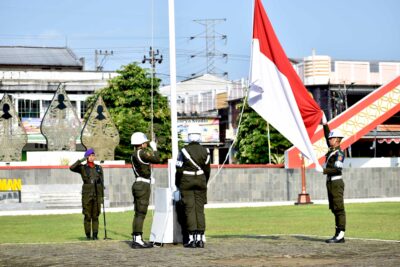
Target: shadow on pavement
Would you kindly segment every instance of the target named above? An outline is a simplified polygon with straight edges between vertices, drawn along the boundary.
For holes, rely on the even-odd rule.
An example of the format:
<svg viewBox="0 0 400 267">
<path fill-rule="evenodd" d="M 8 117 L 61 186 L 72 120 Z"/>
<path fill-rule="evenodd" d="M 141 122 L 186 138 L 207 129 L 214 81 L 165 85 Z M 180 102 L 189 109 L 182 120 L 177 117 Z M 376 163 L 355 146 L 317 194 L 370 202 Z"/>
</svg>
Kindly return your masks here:
<svg viewBox="0 0 400 267">
<path fill-rule="evenodd" d="M 292 237 L 299 240 L 308 241 L 321 242 L 325 242 L 325 239 L 317 238 L 317 237 L 301 236 L 297 236 L 296 235 L 292 236 Z"/>
<path fill-rule="evenodd" d="M 279 236 L 271 236 L 253 235 L 209 235 L 209 237 L 213 238 L 230 239 L 240 238 L 249 239 L 259 239 L 261 240 L 265 239 L 274 240 L 278 240 L 282 238 Z"/>
</svg>

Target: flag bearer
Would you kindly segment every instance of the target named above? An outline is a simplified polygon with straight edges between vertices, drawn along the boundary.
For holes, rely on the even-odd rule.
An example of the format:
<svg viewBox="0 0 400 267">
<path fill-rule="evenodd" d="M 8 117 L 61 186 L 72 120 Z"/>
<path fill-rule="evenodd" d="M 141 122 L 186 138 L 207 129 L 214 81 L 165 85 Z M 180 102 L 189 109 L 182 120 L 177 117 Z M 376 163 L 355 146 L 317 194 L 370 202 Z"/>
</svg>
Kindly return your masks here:
<svg viewBox="0 0 400 267">
<path fill-rule="evenodd" d="M 188 138 L 189 144 L 187 145 L 180 151 L 177 162 L 176 177 L 176 185 L 180 192 L 185 211 L 186 225 L 189 236 L 189 241 L 184 246 L 188 248 L 204 248 L 204 234 L 206 226 L 205 219 L 204 206 L 207 201 L 207 185 L 210 175 L 210 154 L 209 150 L 200 145 L 201 137 L 201 129 L 197 125 L 189 127 L 188 132 Z"/>
<path fill-rule="evenodd" d="M 335 217 L 335 233 L 333 237 L 325 241 L 327 243 L 344 243 L 345 241 L 344 237 L 346 225 L 346 216 L 344 204 L 344 182 L 342 178 L 342 169 L 345 156 L 340 147 L 340 143 L 344 136 L 339 130 L 330 131 L 324 114 L 322 119 L 325 137 L 329 149 L 326 155 L 326 164 L 323 173 L 327 175 L 326 187 L 328 195 L 329 207 Z"/>
<path fill-rule="evenodd" d="M 131 158 L 133 171 L 136 179 L 132 186 L 132 192 L 134 200 L 134 210 L 135 212 L 132 224 L 132 235 L 133 239 L 132 244 L 132 248 L 150 248 L 154 246 L 150 243 L 144 242 L 142 237 L 143 231 L 143 225 L 147 212 L 149 204 L 151 192 L 151 163 L 159 163 L 160 161 L 159 155 L 157 151 L 157 146 L 155 142 L 151 140 L 150 145 L 151 149 L 148 148 L 148 143 L 149 141 L 144 133 L 140 132 L 134 132 L 131 137 L 131 144 L 135 147 Z"/>
</svg>

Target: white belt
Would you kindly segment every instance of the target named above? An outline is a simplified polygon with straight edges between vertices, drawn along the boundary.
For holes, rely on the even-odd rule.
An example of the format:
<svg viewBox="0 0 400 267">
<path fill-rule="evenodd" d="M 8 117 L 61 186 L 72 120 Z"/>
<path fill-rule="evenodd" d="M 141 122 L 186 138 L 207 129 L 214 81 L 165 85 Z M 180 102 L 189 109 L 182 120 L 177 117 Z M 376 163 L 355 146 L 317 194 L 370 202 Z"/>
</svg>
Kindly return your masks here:
<svg viewBox="0 0 400 267">
<path fill-rule="evenodd" d="M 149 179 L 138 177 L 137 177 L 135 182 L 142 182 L 149 183 L 150 185 L 151 181 L 150 179 Z"/>
<path fill-rule="evenodd" d="M 204 174 L 204 171 L 202 170 L 198 170 L 200 171 L 183 171 L 183 174 L 192 175 L 199 175 Z"/>
<path fill-rule="evenodd" d="M 329 177 L 328 175 L 327 179 L 328 181 L 332 181 L 342 179 L 342 176 L 340 175 L 338 176 L 331 176 Z"/>
</svg>

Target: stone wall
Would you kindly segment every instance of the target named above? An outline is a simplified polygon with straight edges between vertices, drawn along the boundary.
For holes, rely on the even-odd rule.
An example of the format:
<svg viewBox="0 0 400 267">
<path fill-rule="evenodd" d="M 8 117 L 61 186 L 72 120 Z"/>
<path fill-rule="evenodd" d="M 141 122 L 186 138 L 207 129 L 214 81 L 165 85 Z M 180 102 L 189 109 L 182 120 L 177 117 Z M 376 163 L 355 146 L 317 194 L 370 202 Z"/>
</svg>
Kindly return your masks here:
<svg viewBox="0 0 400 267">
<path fill-rule="evenodd" d="M 299 169 L 268 168 L 264 166 L 228 165 L 223 168 L 215 178 L 218 169 L 213 167 L 209 184 L 208 203 L 259 202 L 286 201 L 296 201 L 298 195 L 301 191 L 301 175 Z M 67 167 L 0 167 L 0 178 L 22 178 L 22 202 L 43 202 L 41 195 L 48 195 L 50 190 L 55 197 L 68 194 L 70 198 L 74 195 L 79 198 L 79 194 L 75 194 L 82 182 L 79 175 L 70 171 Z M 345 185 L 345 198 L 367 198 L 400 197 L 400 168 L 345 168 L 343 174 Z M 129 165 L 123 166 L 104 166 L 106 193 L 106 206 L 119 207 L 132 205 L 131 187 L 134 179 L 133 173 Z M 306 171 L 306 185 L 307 191 L 313 200 L 326 200 L 325 176 L 311 169 Z M 153 170 L 156 181 L 155 187 L 168 187 L 168 170 L 166 165 L 156 165 Z"/>
</svg>

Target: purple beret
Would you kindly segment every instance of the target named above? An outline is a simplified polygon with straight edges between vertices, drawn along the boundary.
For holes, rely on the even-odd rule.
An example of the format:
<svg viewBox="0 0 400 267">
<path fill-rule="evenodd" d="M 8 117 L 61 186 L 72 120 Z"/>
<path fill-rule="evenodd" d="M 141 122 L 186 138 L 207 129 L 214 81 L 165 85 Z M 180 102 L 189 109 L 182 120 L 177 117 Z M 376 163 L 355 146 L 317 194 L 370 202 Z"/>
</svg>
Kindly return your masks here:
<svg viewBox="0 0 400 267">
<path fill-rule="evenodd" d="M 90 156 L 91 154 L 95 154 L 94 150 L 95 149 L 91 148 L 87 150 L 84 155 L 86 157 Z"/>
</svg>

